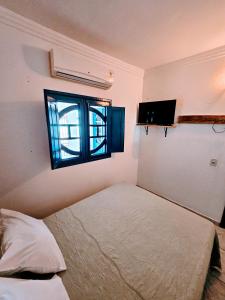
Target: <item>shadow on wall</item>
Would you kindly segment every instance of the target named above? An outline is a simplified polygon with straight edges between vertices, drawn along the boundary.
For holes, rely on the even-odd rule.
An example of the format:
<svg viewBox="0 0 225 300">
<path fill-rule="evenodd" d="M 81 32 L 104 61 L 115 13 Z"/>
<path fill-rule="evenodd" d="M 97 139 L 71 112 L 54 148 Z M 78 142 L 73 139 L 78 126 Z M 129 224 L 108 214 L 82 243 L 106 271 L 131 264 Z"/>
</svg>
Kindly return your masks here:
<svg viewBox="0 0 225 300">
<path fill-rule="evenodd" d="M 50 169 L 48 142 L 44 103 L 32 102 L 9 102 L 11 103 L 1 102 L 0 118 L 1 122 L 0 141 L 1 170 L 0 171 L 0 197 L 2 197 L 11 190 L 16 188 L 19 185 L 30 179 L 49 167 Z"/>
<path fill-rule="evenodd" d="M 26 63 L 32 71 L 41 75 L 45 77 L 49 77 L 49 52 L 42 49 L 30 46 L 24 45 L 23 46 L 23 51 L 24 59 Z"/>
</svg>

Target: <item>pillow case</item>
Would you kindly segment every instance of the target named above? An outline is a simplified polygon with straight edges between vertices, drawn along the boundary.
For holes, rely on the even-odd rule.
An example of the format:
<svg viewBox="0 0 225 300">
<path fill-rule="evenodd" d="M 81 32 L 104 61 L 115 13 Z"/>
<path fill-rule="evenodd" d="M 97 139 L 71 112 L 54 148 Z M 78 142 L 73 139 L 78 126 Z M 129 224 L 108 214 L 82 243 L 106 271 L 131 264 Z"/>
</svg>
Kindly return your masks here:
<svg viewBox="0 0 225 300">
<path fill-rule="evenodd" d="M 0 299 L 3 300 L 52 300 L 69 300 L 69 297 L 61 280 L 56 274 L 52 279 L 48 280 L 29 280 L 10 278 L 0 278 Z"/>
<path fill-rule="evenodd" d="M 3 209 L 0 210 L 3 219 L 4 233 L 1 246 L 2 250 L 2 256 L 0 260 L 0 276 L 10 275 L 19 272 L 26 272 L 26 271 L 43 274 L 48 273 L 56 273 L 60 271 L 66 270 L 66 267 L 64 259 L 55 239 L 43 221 L 30 217 L 19 212 Z"/>
</svg>

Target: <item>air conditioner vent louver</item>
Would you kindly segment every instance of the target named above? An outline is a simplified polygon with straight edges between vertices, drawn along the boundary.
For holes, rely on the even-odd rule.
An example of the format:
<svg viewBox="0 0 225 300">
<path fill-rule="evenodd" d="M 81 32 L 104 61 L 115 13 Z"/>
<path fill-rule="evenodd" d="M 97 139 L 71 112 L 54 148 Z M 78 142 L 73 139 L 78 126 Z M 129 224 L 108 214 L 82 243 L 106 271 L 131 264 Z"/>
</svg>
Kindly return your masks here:
<svg viewBox="0 0 225 300">
<path fill-rule="evenodd" d="M 50 60 L 51 76 L 53 77 L 71 81 L 103 89 L 109 89 L 112 85 L 112 72 L 92 62 L 87 60 L 82 57 L 80 57 L 66 53 L 61 51 L 56 51 L 55 49 L 50 51 Z M 95 73 L 97 75 L 91 75 Z"/>
<path fill-rule="evenodd" d="M 112 85 L 112 83 L 108 82 L 107 81 L 103 82 L 87 79 L 86 78 L 73 75 L 68 74 L 63 72 L 57 71 L 56 70 L 54 78 L 55 77 L 58 78 L 66 79 L 65 80 L 75 81 L 79 83 L 84 84 L 91 86 L 100 87 L 98 88 L 106 89 L 110 88 Z"/>
</svg>

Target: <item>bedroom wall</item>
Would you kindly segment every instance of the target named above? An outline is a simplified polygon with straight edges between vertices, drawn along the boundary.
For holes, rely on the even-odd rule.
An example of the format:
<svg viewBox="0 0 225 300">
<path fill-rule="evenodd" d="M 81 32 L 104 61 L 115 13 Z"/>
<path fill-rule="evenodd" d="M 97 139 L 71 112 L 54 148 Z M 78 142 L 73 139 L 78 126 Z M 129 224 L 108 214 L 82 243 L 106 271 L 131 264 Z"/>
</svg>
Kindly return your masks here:
<svg viewBox="0 0 225 300">
<path fill-rule="evenodd" d="M 168 129 L 168 135 L 165 139 L 162 128 L 150 128 L 148 137 L 145 134 L 143 127 L 141 131 L 140 154 L 138 173 L 138 185 L 143 187 L 200 213 L 219 222 L 222 214 L 225 202 L 225 133 L 217 134 L 214 133 L 211 125 L 205 125 L 179 124 L 174 128 Z M 225 114 L 225 46 L 217 49 L 149 70 L 145 74 L 143 92 L 143 101 L 151 100 L 177 99 L 178 103 L 177 112 L 178 115 L 199 114 Z M 209 165 L 210 159 L 218 159 L 218 164 L 215 168 Z M 225 126 L 217 125 L 216 130 L 223 130 Z"/>
<path fill-rule="evenodd" d="M 74 41 L 68 38 L 0 7 L 0 35 L 1 39 L 0 50 L 0 84 L 1 88 L 0 107 L 0 120 L 1 124 L 0 137 L 0 157 L 1 161 L 0 176 L 0 207 L 18 210 L 39 217 L 43 217 L 57 210 L 115 183 L 124 181 L 136 184 L 138 159 L 137 149 L 138 139 L 138 132 L 135 125 L 137 102 L 141 99 L 143 79 L 143 70 L 134 67 Z M 113 106 L 126 106 L 125 153 L 113 154 L 112 158 L 97 161 L 51 171 L 50 163 L 47 132 L 43 94 L 43 89 L 48 89 L 112 99 Z M 57 79 L 51 78 L 49 74 L 48 51 L 56 46 L 61 47 L 72 53 L 77 53 L 106 66 L 114 71 L 115 82 L 110 90 L 103 90 Z"/>
</svg>

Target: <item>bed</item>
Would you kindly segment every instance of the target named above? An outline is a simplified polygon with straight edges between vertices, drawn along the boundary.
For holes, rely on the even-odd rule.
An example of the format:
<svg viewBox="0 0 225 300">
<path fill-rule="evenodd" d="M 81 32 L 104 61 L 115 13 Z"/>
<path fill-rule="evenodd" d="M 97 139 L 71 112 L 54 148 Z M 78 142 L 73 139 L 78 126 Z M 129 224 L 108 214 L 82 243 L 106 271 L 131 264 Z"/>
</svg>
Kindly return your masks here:
<svg viewBox="0 0 225 300">
<path fill-rule="evenodd" d="M 104 190 L 46 218 L 45 222 L 54 235 L 63 253 L 68 269 L 61 275 L 71 300 L 129 300 L 133 299 L 156 300 L 200 300 L 203 290 L 212 252 L 215 235 L 214 225 L 209 221 L 139 187 L 128 184 L 118 184 Z"/>
</svg>

